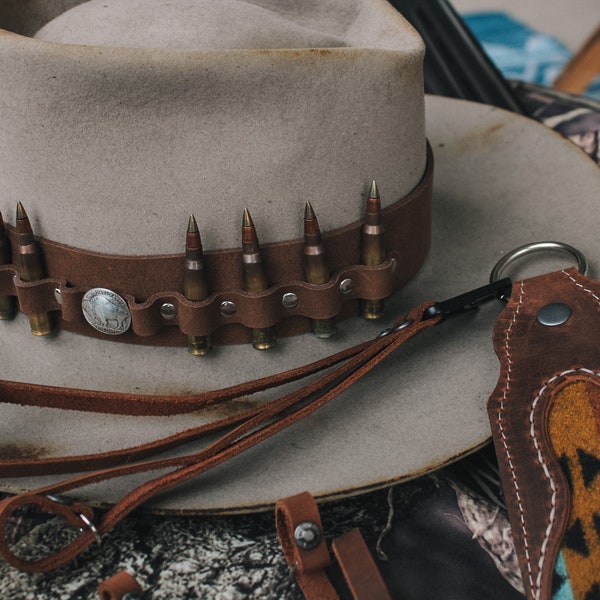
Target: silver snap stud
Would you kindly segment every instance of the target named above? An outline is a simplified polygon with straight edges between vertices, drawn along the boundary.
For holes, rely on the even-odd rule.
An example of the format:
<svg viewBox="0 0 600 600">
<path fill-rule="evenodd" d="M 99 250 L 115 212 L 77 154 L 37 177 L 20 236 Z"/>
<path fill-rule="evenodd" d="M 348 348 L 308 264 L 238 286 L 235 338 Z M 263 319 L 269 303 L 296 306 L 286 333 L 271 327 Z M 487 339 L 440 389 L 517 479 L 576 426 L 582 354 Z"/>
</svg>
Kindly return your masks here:
<svg viewBox="0 0 600 600">
<path fill-rule="evenodd" d="M 348 278 L 341 281 L 340 286 L 340 292 L 345 295 L 348 294 L 352 293 L 354 290 L 354 282 L 350 279 Z"/>
<path fill-rule="evenodd" d="M 229 317 L 234 315 L 237 311 L 237 307 L 235 303 L 231 301 L 223 301 L 220 305 L 220 314 L 224 317 Z"/>
<path fill-rule="evenodd" d="M 391 272 L 393 275 L 396 271 L 398 266 L 398 262 L 396 258 L 392 258 L 391 261 Z"/>
<path fill-rule="evenodd" d="M 290 292 L 288 293 L 284 293 L 282 297 L 282 304 L 284 308 L 295 308 L 298 304 L 298 298 L 296 294 Z"/>
<path fill-rule="evenodd" d="M 550 303 L 541 308 L 538 312 L 537 319 L 540 324 L 551 327 L 564 324 L 570 317 L 572 312 L 570 307 L 563 303 Z"/>
<path fill-rule="evenodd" d="M 82 300 L 82 311 L 87 322 L 94 328 L 99 331 L 108 335 L 119 335 L 125 333 L 129 328 L 131 324 L 131 315 L 126 302 L 120 295 L 106 288 L 94 288 L 86 292 Z"/>
<path fill-rule="evenodd" d="M 311 550 L 315 548 L 320 544 L 322 537 L 321 528 L 316 523 L 309 521 L 304 521 L 297 525 L 294 531 L 294 539 L 299 548 L 306 550 Z"/>
<path fill-rule="evenodd" d="M 160 308 L 160 313 L 162 317 L 166 320 L 171 320 L 175 318 L 177 313 L 175 305 L 171 303 L 163 303 Z"/>
<path fill-rule="evenodd" d="M 62 305 L 62 294 L 60 288 L 55 288 L 54 292 L 54 296 L 56 301 L 59 305 Z"/>
</svg>

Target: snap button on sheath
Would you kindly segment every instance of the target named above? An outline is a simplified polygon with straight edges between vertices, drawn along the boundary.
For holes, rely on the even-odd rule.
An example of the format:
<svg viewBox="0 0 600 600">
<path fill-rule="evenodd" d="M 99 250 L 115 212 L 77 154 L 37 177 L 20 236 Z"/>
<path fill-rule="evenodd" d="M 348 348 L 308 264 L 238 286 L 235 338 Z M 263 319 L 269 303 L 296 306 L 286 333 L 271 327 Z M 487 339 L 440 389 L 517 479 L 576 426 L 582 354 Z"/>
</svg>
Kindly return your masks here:
<svg viewBox="0 0 600 600">
<path fill-rule="evenodd" d="M 304 550 L 311 550 L 315 548 L 320 544 L 322 537 L 321 528 L 316 523 L 309 521 L 304 521 L 297 525 L 294 531 L 294 538 L 298 547 Z"/>
<path fill-rule="evenodd" d="M 540 324 L 551 327 L 564 324 L 570 317 L 572 312 L 569 306 L 563 303 L 550 303 L 541 308 L 538 312 L 537 319 Z"/>
</svg>

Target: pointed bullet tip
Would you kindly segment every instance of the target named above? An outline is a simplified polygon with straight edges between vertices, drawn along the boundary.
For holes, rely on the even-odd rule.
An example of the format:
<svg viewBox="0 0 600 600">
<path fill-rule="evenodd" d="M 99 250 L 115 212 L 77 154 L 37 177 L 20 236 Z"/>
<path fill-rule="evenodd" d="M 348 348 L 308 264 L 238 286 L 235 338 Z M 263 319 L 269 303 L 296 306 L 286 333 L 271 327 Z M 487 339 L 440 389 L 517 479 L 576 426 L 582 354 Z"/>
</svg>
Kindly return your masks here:
<svg viewBox="0 0 600 600">
<path fill-rule="evenodd" d="M 309 201 L 307 201 L 305 206 L 304 217 L 305 220 L 315 219 L 316 217 L 315 213 L 312 206 Z"/>
<path fill-rule="evenodd" d="M 373 179 L 370 186 L 369 195 L 370 198 L 380 198 L 379 193 L 377 185 L 375 180 Z"/>
<path fill-rule="evenodd" d="M 27 214 L 20 200 L 17 204 L 16 218 L 19 220 L 25 219 L 27 218 Z"/>
<path fill-rule="evenodd" d="M 243 219 L 243 227 L 251 227 L 253 226 L 253 222 L 249 212 L 247 208 L 244 208 Z"/>
<path fill-rule="evenodd" d="M 191 213 L 188 221 L 188 225 L 187 232 L 190 233 L 198 233 L 199 231 L 195 217 L 192 213 Z"/>
</svg>

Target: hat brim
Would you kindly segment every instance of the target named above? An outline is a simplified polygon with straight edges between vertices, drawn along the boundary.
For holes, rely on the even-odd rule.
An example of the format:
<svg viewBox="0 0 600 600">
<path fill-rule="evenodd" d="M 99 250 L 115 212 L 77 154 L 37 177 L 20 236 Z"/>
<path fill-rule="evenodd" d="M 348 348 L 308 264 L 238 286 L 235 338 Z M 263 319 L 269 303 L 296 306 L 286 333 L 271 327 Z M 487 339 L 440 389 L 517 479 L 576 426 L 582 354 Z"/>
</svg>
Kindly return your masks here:
<svg viewBox="0 0 600 600">
<path fill-rule="evenodd" d="M 490 437 L 485 404 L 497 380 L 498 364 L 491 343 L 492 326 L 501 306 L 493 303 L 480 310 L 444 323 L 411 341 L 350 390 L 317 413 L 214 470 L 154 499 L 149 505 L 155 510 L 198 513 L 251 511 L 269 508 L 280 498 L 307 490 L 323 500 L 362 492 L 418 476 L 449 463 L 481 447 Z M 438 97 L 426 98 L 427 134 L 435 155 L 432 248 L 424 268 L 410 284 L 386 304 L 387 318 L 376 325 L 345 322 L 342 329 L 360 329 L 361 340 L 370 338 L 409 309 L 425 300 L 441 300 L 485 284 L 496 261 L 508 251 L 527 242 L 551 239 L 570 243 L 591 257 L 598 241 L 594 215 L 600 183 L 600 170 L 580 149 L 554 132 L 532 120 L 485 105 Z M 123 417 L 4 405 L 0 433 L 4 449 L 47 456 L 84 453 L 137 444 L 191 425 L 191 419 Z M 98 505 L 112 504 L 143 480 L 135 476 L 80 490 L 77 496 Z M 0 490 L 13 491 L 38 488 L 57 478 L 0 479 Z M 539 258 L 513 274 L 520 277 L 565 265 L 565 258 Z M 285 341 L 285 345 L 304 343 L 301 339 Z"/>
</svg>

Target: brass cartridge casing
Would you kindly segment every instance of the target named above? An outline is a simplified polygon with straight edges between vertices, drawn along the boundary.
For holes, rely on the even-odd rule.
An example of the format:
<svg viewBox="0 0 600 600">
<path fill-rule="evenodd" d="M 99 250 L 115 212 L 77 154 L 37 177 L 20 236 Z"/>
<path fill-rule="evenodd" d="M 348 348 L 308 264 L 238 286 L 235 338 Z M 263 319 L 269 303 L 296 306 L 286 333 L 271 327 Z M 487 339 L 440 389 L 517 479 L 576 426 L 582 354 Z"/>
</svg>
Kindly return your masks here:
<svg viewBox="0 0 600 600">
<path fill-rule="evenodd" d="M 378 265 L 384 262 L 385 258 L 384 236 L 380 197 L 376 182 L 372 181 L 367 202 L 364 220 L 364 224 L 361 233 L 361 261 L 364 265 L 371 266 Z M 361 300 L 361 315 L 368 320 L 381 318 L 384 313 L 384 304 L 383 300 Z"/>
<path fill-rule="evenodd" d="M 15 251 L 16 262 L 19 269 L 19 274 L 22 281 L 29 282 L 36 281 L 44 278 L 46 275 L 43 258 L 39 245 L 35 240 L 29 219 L 22 204 L 19 202 L 17 208 L 16 225 L 17 241 Z M 50 313 L 34 313 L 29 315 L 30 326 L 32 334 L 38 336 L 45 336 L 50 334 L 53 328 L 52 317 Z"/>
<path fill-rule="evenodd" d="M 0 265 L 10 264 L 12 260 L 12 255 L 10 243 L 5 227 L 2 215 L 0 212 Z M 15 299 L 13 296 L 0 296 L 0 320 L 8 320 L 14 317 L 16 308 Z"/>
<path fill-rule="evenodd" d="M 269 286 L 255 228 L 249 213 L 245 208 L 243 217 L 242 230 L 242 264 L 244 280 L 244 290 L 251 293 L 258 293 L 267 290 Z M 252 328 L 252 343 L 254 348 L 258 350 L 265 350 L 276 346 L 276 339 L 273 326 L 264 328 Z"/>
<path fill-rule="evenodd" d="M 208 288 L 203 250 L 199 230 L 194 215 L 190 215 L 186 235 L 185 255 L 184 264 L 184 294 L 187 299 L 193 301 L 201 301 L 207 298 L 209 293 Z M 208 354 L 212 347 L 210 335 L 200 336 L 188 335 L 188 349 L 190 353 L 196 356 L 202 356 Z"/>
<path fill-rule="evenodd" d="M 315 213 L 309 201 L 305 204 L 304 219 L 304 237 L 303 260 L 304 273 L 306 282 L 317 285 L 322 285 L 328 282 L 330 278 L 330 272 L 326 261 L 325 250 L 322 241 L 321 231 Z M 313 332 L 317 337 L 324 339 L 329 338 L 335 335 L 337 331 L 337 328 L 334 317 L 322 319 L 316 319 L 312 320 Z"/>
</svg>

